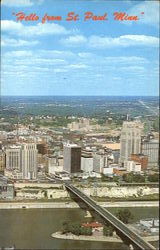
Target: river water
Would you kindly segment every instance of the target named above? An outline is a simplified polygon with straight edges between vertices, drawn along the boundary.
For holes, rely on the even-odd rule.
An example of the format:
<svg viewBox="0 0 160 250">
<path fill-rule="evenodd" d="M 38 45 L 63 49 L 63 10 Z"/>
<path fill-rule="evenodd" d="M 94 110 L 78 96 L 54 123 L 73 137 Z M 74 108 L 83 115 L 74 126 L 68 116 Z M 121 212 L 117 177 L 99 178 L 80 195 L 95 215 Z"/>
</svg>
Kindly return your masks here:
<svg viewBox="0 0 160 250">
<path fill-rule="evenodd" d="M 84 217 L 86 212 L 81 209 L 13 209 L 11 210 L 0 210 L 0 247 L 6 247 L 10 246 L 15 245 L 16 249 L 57 249 L 55 250 L 64 249 L 70 250 L 74 249 L 78 249 L 82 250 L 89 249 L 94 249 L 98 250 L 103 249 L 117 249 L 128 249 L 128 247 L 123 244 L 117 243 L 100 242 L 80 241 L 67 240 L 55 239 L 51 237 L 51 233 L 62 230 L 61 229 L 63 221 L 84 222 L 89 219 Z M 131 210 L 134 215 L 135 221 L 141 218 L 154 217 L 158 217 L 158 208 L 131 208 Z M 114 213 L 117 210 L 114 208 L 108 209 Z"/>
</svg>

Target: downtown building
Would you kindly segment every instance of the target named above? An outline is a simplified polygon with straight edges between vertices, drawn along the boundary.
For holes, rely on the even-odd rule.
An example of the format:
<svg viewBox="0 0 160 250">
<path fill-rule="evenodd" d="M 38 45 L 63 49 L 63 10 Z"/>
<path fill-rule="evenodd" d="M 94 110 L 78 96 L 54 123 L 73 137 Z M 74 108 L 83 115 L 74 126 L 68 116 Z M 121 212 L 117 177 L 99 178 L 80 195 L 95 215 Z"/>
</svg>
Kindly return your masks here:
<svg viewBox="0 0 160 250">
<path fill-rule="evenodd" d="M 9 177 L 9 178 L 24 179 L 36 179 L 37 177 L 37 148 L 35 143 L 22 143 L 24 144 L 10 146 L 5 149 L 5 175 Z"/>
<path fill-rule="evenodd" d="M 36 179 L 37 177 L 37 148 L 35 143 L 25 143 L 27 144 L 22 144 L 21 152 L 21 156 L 22 172 L 22 178 L 25 179 Z"/>
<path fill-rule="evenodd" d="M 90 154 L 83 154 L 81 157 L 81 170 L 85 173 L 92 173 L 93 171 L 93 156 Z"/>
<path fill-rule="evenodd" d="M 154 167 L 158 167 L 159 163 L 159 141 L 155 139 L 151 139 L 153 140 L 144 141 L 142 142 L 141 147 L 142 154 L 147 155 L 148 157 L 148 167 L 150 168 Z"/>
<path fill-rule="evenodd" d="M 104 168 L 107 167 L 108 161 L 108 156 L 106 154 L 100 153 L 96 153 L 94 154 L 93 155 L 93 171 L 97 173 L 101 173 L 99 174 L 103 173 Z"/>
<path fill-rule="evenodd" d="M 0 173 L 3 172 L 4 172 L 5 166 L 5 155 L 4 151 L 0 149 Z"/>
<path fill-rule="evenodd" d="M 81 147 L 75 144 L 64 144 L 63 147 L 64 166 L 64 169 L 62 169 L 70 174 L 75 173 L 77 173 L 81 171 Z"/>
<path fill-rule="evenodd" d="M 132 154 L 140 154 L 141 152 L 141 137 L 142 125 L 141 123 L 137 121 L 131 122 L 125 121 L 123 124 L 121 133 L 120 142 L 120 163 L 124 163 L 124 161 L 128 161 L 131 155 Z"/>
<path fill-rule="evenodd" d="M 21 168 L 21 146 L 14 145 L 12 146 L 7 147 L 5 151 L 6 159 L 6 169 L 9 170 L 19 170 L 20 172 Z"/>
</svg>

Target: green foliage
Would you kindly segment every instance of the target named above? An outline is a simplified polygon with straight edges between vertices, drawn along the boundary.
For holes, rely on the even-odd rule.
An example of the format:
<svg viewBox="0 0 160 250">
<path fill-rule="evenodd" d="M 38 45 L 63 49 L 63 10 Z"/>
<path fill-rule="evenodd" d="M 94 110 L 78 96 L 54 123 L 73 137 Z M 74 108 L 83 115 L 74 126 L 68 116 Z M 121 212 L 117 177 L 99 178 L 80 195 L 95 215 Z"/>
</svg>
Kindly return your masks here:
<svg viewBox="0 0 160 250">
<path fill-rule="evenodd" d="M 120 178 L 119 176 L 113 176 L 113 182 L 118 182 Z"/>
<path fill-rule="evenodd" d="M 139 183 L 144 183 L 145 181 L 145 177 L 139 174 L 136 174 L 131 173 L 123 175 L 123 181 L 130 183 L 134 182 Z"/>
<path fill-rule="evenodd" d="M 103 174 L 101 174 L 102 178 L 101 176 L 102 183 L 103 181 L 106 182 L 104 181 L 109 182 L 113 182 L 113 178 L 108 176 L 106 176 Z"/>
<path fill-rule="evenodd" d="M 59 116 L 51 120 L 43 119 L 36 119 L 34 120 L 34 124 L 36 124 L 36 126 L 40 126 L 55 127 L 66 127 L 68 123 L 72 122 L 72 120 L 65 117 L 66 116 L 62 117 L 59 117 Z"/>
<path fill-rule="evenodd" d="M 64 234 L 69 233 L 69 227 L 67 222 L 63 222 L 62 227 L 62 233 Z"/>
<path fill-rule="evenodd" d="M 114 230 L 112 226 L 104 226 L 103 229 L 103 235 L 106 236 L 113 236 L 113 232 Z"/>
<path fill-rule="evenodd" d="M 158 182 L 159 180 L 159 175 L 160 174 L 156 173 L 152 175 L 149 175 L 148 177 L 148 181 L 153 182 Z"/>
<path fill-rule="evenodd" d="M 102 118 L 98 120 L 97 123 L 97 124 L 102 125 L 106 125 L 106 118 Z"/>
<path fill-rule="evenodd" d="M 65 234 L 70 232 L 75 235 L 79 236 L 80 235 L 92 235 L 92 228 L 90 227 L 82 227 L 80 223 L 70 222 L 64 222 L 62 226 L 62 233 Z"/>
<path fill-rule="evenodd" d="M 80 230 L 80 234 L 83 235 L 88 235 L 88 236 L 92 235 L 92 228 L 90 227 L 84 228 L 86 227 L 81 227 Z"/>
<path fill-rule="evenodd" d="M 127 224 L 133 219 L 133 216 L 130 210 L 126 208 L 124 209 L 119 209 L 116 214 L 116 217 L 124 223 Z"/>
</svg>

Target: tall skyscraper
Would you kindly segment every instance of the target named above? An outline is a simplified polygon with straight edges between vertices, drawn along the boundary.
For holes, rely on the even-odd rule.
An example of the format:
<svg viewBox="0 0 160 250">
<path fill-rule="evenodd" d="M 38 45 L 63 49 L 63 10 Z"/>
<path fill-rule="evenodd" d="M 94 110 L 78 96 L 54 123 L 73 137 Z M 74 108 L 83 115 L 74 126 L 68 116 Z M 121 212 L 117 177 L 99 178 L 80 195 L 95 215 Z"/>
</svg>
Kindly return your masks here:
<svg viewBox="0 0 160 250">
<path fill-rule="evenodd" d="M 17 146 L 13 145 L 15 146 L 9 146 L 8 149 L 7 147 L 5 151 L 6 157 L 6 169 L 9 170 L 21 170 L 21 147 L 19 146 Z"/>
<path fill-rule="evenodd" d="M 122 128 L 120 142 L 120 162 L 123 163 L 130 158 L 131 154 L 139 154 L 141 151 L 141 138 L 142 124 L 138 121 L 131 122 L 125 121 Z"/>
<path fill-rule="evenodd" d="M 151 167 L 157 167 L 159 163 L 159 141 L 154 139 L 152 140 L 150 140 L 142 142 L 142 146 L 141 144 L 142 149 L 142 153 L 148 156 L 148 166 Z"/>
<path fill-rule="evenodd" d="M 37 148 L 35 143 L 25 143 L 27 144 L 22 144 L 21 155 L 22 173 L 23 179 L 36 179 L 37 177 Z"/>
<path fill-rule="evenodd" d="M 81 147 L 75 144 L 64 144 L 64 170 L 68 172 L 69 173 L 76 173 L 81 171 Z"/>
</svg>

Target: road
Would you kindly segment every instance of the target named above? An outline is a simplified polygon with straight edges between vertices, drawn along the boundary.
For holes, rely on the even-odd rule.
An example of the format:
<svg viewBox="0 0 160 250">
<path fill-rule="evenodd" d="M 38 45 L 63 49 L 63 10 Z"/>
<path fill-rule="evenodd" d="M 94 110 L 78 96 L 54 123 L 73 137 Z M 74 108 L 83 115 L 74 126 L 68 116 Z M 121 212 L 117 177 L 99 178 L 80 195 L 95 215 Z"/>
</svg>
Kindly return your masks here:
<svg viewBox="0 0 160 250">
<path fill-rule="evenodd" d="M 146 105 L 143 101 L 139 100 L 139 103 L 143 106 L 148 110 L 149 110 L 152 115 L 155 114 L 153 115 L 158 115 L 159 114 L 159 110 L 156 111 L 156 110 Z"/>
<path fill-rule="evenodd" d="M 46 201 L 31 201 L 21 200 L 23 201 L 18 201 L 10 202 L 12 201 L 6 202 L 0 202 L 0 209 L 21 209 L 24 207 L 29 209 L 32 208 L 79 208 L 79 206 L 76 202 L 68 201 L 63 201 L 58 202 L 52 201 L 44 202 Z M 127 202 L 96 202 L 99 206 L 106 207 L 157 207 L 159 206 L 159 202 L 158 201 L 154 201 L 150 202 L 148 201 L 139 201 L 141 202 L 135 201 L 136 202 L 128 201 L 130 202 L 125 201 Z"/>
</svg>

